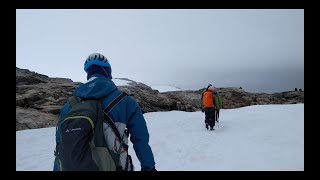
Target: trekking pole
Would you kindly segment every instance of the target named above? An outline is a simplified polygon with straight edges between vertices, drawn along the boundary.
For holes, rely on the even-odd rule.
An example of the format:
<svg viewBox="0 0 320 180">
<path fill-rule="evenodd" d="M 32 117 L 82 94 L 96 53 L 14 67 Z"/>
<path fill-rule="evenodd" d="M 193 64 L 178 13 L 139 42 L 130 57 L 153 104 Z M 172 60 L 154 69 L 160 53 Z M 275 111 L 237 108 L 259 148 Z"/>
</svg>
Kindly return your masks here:
<svg viewBox="0 0 320 180">
<path fill-rule="evenodd" d="M 219 122 L 218 118 L 217 116 L 217 121 L 218 127 L 219 129 L 220 120 Z"/>
</svg>

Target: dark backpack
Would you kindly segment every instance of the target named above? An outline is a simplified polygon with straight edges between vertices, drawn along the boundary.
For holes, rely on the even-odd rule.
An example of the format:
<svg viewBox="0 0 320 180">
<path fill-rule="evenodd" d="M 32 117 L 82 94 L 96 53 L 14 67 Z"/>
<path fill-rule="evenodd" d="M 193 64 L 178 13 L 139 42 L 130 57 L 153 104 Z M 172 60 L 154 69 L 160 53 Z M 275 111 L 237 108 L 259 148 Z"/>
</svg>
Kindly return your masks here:
<svg viewBox="0 0 320 180">
<path fill-rule="evenodd" d="M 93 99 L 81 99 L 75 96 L 69 97 L 68 102 L 71 106 L 70 110 L 64 117 L 60 119 L 60 127 L 57 133 L 60 133 L 60 143 L 56 145 L 55 155 L 59 171 L 120 171 L 122 170 L 127 171 L 134 170 L 131 157 L 128 153 L 128 138 L 129 134 L 123 123 L 121 126 L 115 124 L 108 114 L 121 100 L 127 96 L 127 93 L 123 93 L 116 98 L 103 110 L 102 107 L 102 99 L 97 100 Z"/>
</svg>

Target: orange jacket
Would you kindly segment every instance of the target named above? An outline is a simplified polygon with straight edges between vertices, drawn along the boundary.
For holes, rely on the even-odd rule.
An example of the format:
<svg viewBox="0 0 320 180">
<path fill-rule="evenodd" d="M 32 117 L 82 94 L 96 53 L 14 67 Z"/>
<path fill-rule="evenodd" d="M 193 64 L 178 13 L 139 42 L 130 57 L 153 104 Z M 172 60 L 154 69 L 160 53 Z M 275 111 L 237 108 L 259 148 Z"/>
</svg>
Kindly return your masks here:
<svg viewBox="0 0 320 180">
<path fill-rule="evenodd" d="M 214 107 L 214 100 L 213 91 L 211 90 L 206 90 L 208 91 L 203 92 L 202 96 L 201 100 L 202 98 L 202 107 L 205 108 L 210 108 Z"/>
</svg>

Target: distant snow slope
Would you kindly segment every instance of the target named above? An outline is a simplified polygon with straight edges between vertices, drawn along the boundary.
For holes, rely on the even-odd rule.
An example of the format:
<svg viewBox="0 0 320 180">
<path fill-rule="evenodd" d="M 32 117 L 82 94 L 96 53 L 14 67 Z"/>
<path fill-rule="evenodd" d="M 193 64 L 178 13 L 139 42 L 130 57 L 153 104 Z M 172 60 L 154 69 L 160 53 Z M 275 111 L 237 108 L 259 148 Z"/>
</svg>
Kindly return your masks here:
<svg viewBox="0 0 320 180">
<path fill-rule="evenodd" d="M 115 84 L 117 86 L 129 86 L 128 82 L 129 83 L 131 82 L 129 81 L 124 80 L 120 79 L 117 79 L 113 78 L 112 80 Z"/>
<path fill-rule="evenodd" d="M 178 88 L 173 86 L 151 86 L 152 89 L 157 90 L 160 92 L 177 91 L 179 91 L 182 90 Z"/>
</svg>

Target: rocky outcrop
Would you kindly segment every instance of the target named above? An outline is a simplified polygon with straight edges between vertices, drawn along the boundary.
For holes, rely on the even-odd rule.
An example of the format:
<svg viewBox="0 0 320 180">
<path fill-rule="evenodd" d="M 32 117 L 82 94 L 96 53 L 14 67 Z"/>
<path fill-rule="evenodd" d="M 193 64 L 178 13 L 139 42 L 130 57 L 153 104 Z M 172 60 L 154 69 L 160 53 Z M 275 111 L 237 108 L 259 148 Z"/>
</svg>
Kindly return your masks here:
<svg viewBox="0 0 320 180">
<path fill-rule="evenodd" d="M 57 121 L 57 116 L 52 113 L 47 113 L 36 110 L 32 108 L 25 108 L 17 107 L 16 110 L 16 130 L 32 129 L 36 128 L 51 127 L 56 125 Z"/>
<path fill-rule="evenodd" d="M 74 92 L 75 88 L 83 83 L 73 82 L 72 80 L 63 78 L 53 78 L 24 69 L 16 68 L 16 130 L 20 130 L 33 128 L 51 127 L 57 125 L 58 114 L 62 105 L 66 102 L 67 98 Z M 129 85 L 123 86 L 118 86 L 118 88 L 132 96 L 140 106 L 143 113 L 149 112 L 177 110 L 191 112 L 200 110 L 201 103 L 200 100 L 203 89 L 195 91 L 177 91 L 161 93 L 142 83 L 139 83 L 128 79 L 122 78 L 124 80 L 129 81 Z M 287 104 L 304 103 L 304 91 L 294 91 L 270 94 L 262 93 L 250 93 L 238 88 L 216 88 L 216 91 L 219 93 L 225 108 L 227 109 L 253 105 L 272 104 Z"/>
<path fill-rule="evenodd" d="M 126 78 L 116 78 L 119 79 L 124 80 L 129 82 L 129 86 L 118 86 L 118 89 L 122 91 L 127 93 L 135 99 L 141 108 L 141 109 L 143 113 L 150 112 L 163 111 L 167 111 L 171 110 L 176 106 L 176 102 L 172 100 L 167 98 L 166 96 L 161 94 L 156 90 L 154 90 L 150 87 L 142 83 L 140 83 L 130 80 Z"/>
<path fill-rule="evenodd" d="M 82 83 L 74 82 L 70 79 L 58 78 L 50 78 L 44 75 L 29 71 L 30 70 L 16 68 L 16 130 L 21 130 L 31 128 L 47 127 L 51 127 L 57 124 L 57 117 L 61 106 L 65 103 L 67 98 L 73 93 L 74 89 Z"/>
<path fill-rule="evenodd" d="M 236 108 L 253 105 L 279 104 L 289 104 L 304 103 L 304 91 L 290 91 L 286 92 L 269 94 L 265 93 L 252 93 L 246 92 L 242 89 L 229 87 L 231 88 L 217 88 L 215 89 L 219 94 L 223 103 L 223 109 L 229 109 Z M 182 91 L 168 92 L 162 93 L 167 95 L 170 98 L 178 100 L 184 104 L 192 105 L 191 106 L 192 111 L 196 110 L 200 110 L 201 106 L 201 94 L 206 89 L 201 89 L 197 91 Z M 178 110 L 185 110 L 185 108 L 178 108 Z"/>
</svg>

